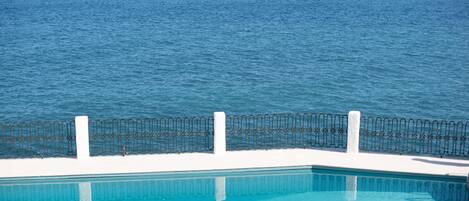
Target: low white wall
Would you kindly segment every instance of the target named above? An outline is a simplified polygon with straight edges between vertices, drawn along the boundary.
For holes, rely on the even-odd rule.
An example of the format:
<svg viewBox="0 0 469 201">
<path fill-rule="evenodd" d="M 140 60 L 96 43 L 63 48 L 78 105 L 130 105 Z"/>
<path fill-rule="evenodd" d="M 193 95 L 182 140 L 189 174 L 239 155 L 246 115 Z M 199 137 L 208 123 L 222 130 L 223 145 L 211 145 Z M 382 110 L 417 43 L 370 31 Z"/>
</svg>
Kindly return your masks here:
<svg viewBox="0 0 469 201">
<path fill-rule="evenodd" d="M 82 175 L 134 173 L 164 172 L 239 169 L 254 168 L 271 168 L 301 166 L 316 166 L 336 168 L 347 168 L 365 170 L 393 172 L 447 176 L 447 175 L 466 177 L 469 171 L 469 160 L 442 159 L 430 157 L 408 156 L 363 153 L 351 154 L 327 151 L 304 149 L 289 149 L 287 150 L 249 151 L 230 151 L 222 155 L 199 153 L 173 154 L 121 156 L 93 157 L 87 160 L 79 160 L 67 158 L 29 159 L 0 160 L 0 178 L 15 177 Z"/>
</svg>

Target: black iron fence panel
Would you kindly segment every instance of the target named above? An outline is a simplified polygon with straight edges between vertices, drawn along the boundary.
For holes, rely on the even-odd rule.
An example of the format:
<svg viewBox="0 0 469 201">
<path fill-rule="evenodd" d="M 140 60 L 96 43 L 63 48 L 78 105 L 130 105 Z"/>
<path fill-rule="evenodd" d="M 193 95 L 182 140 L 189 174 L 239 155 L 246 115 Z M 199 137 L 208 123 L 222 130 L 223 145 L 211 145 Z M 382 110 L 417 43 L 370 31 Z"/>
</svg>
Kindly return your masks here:
<svg viewBox="0 0 469 201">
<path fill-rule="evenodd" d="M 0 124 L 0 159 L 17 158 L 35 158 L 58 157 L 76 157 L 76 151 L 75 128 L 74 121 L 69 121 L 34 122 L 14 123 L 10 123 Z"/>
<path fill-rule="evenodd" d="M 335 114 L 305 113 L 283 113 L 281 114 L 238 115 L 230 115 L 227 119 L 227 150 L 243 150 L 266 149 L 301 148 L 311 148 L 326 149 L 345 150 L 347 142 L 347 115 Z"/>
<path fill-rule="evenodd" d="M 360 150 L 371 152 L 379 152 L 403 154 L 428 155 L 438 156 L 469 157 L 469 122 L 444 121 L 415 119 L 376 117 L 361 117 L 360 142 Z"/>
<path fill-rule="evenodd" d="M 89 124 L 90 144 L 90 152 L 91 156 L 104 155 L 150 154 L 157 153 L 173 153 L 196 152 L 209 152 L 213 150 L 213 117 L 166 117 L 164 118 L 138 119 L 91 120 Z"/>
</svg>

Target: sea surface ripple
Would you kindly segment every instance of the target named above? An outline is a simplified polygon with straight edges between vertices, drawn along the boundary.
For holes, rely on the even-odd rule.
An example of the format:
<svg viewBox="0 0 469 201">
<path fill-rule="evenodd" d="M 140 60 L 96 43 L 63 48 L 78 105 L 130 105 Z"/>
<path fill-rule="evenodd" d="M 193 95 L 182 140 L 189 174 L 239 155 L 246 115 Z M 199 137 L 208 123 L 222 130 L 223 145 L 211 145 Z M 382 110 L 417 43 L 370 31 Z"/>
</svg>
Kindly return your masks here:
<svg viewBox="0 0 469 201">
<path fill-rule="evenodd" d="M 315 112 L 345 113 L 351 110 L 358 110 L 367 115 L 446 119 L 469 119 L 469 1 L 464 0 L 154 0 L 2 0 L 0 4 L 0 121 L 12 121 L 71 118 L 76 115 L 86 114 L 93 118 L 110 118 L 168 116 L 209 115 L 216 110 L 234 113 Z"/>
</svg>

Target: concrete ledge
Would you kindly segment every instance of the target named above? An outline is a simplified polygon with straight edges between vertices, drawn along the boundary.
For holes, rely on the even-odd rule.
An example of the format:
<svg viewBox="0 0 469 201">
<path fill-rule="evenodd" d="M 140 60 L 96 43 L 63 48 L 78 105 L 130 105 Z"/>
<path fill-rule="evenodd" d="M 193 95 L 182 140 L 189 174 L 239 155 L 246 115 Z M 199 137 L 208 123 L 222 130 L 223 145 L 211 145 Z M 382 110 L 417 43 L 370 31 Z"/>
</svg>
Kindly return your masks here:
<svg viewBox="0 0 469 201">
<path fill-rule="evenodd" d="M 80 160 L 69 158 L 27 159 L 0 160 L 0 178 L 54 176 L 70 176 L 106 174 L 165 172 L 238 169 L 302 166 L 315 166 L 377 171 L 444 176 L 454 176 L 467 177 L 469 170 L 469 160 L 447 159 L 417 156 L 406 156 L 364 153 L 350 154 L 338 152 L 304 149 L 290 149 L 284 150 L 231 151 L 221 155 L 202 153 L 172 154 L 144 155 L 91 157 L 87 160 Z"/>
</svg>

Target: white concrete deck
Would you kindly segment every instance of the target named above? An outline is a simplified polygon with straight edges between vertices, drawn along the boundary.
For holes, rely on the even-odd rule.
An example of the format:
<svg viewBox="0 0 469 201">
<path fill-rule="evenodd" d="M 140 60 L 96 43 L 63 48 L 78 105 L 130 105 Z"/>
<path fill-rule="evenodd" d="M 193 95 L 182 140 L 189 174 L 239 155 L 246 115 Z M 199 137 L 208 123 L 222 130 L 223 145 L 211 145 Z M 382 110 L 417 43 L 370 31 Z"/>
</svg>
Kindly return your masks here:
<svg viewBox="0 0 469 201">
<path fill-rule="evenodd" d="M 26 159 L 0 160 L 0 178 L 14 177 L 57 176 L 129 173 L 164 172 L 209 170 L 221 170 L 230 169 L 253 168 L 285 167 L 296 166 L 317 166 L 337 168 L 347 168 L 365 170 L 435 175 L 462 176 L 467 177 L 469 170 L 469 160 L 445 159 L 417 156 L 407 156 L 361 153 L 355 154 L 305 149 L 291 149 L 287 150 L 249 151 L 233 151 L 220 154 L 193 153 L 183 154 L 142 155 L 126 156 L 93 157 L 83 160 L 70 158 Z"/>
</svg>

